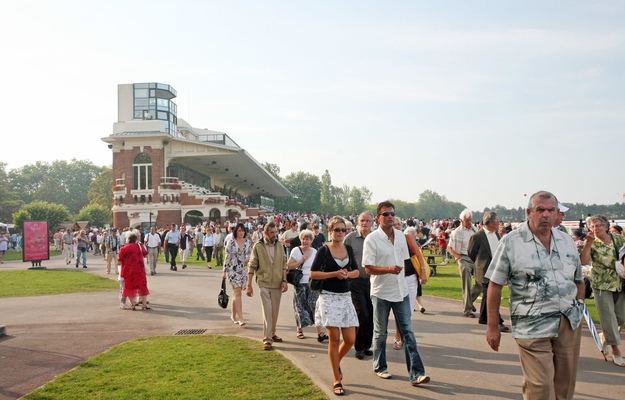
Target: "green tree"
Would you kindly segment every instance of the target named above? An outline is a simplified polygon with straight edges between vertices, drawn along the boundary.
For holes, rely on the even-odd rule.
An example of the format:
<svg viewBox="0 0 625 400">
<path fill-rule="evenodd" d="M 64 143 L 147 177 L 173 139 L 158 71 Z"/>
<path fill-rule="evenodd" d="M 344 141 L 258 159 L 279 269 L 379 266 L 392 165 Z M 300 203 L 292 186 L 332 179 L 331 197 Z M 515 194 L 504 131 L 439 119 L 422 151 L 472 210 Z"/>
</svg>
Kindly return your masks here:
<svg viewBox="0 0 625 400">
<path fill-rule="evenodd" d="M 389 201 L 395 205 L 395 211 L 397 216 L 401 218 L 407 218 L 417 216 L 417 204 L 404 201 L 397 199 L 390 199 Z"/>
<path fill-rule="evenodd" d="M 353 187 L 350 192 L 348 204 L 347 209 L 347 213 L 352 214 L 359 214 L 366 210 L 367 205 L 371 200 L 372 195 L 369 189 L 363 186 L 359 188 L 357 187 Z"/>
<path fill-rule="evenodd" d="M 330 174 L 327 168 L 321 178 L 321 202 L 324 203 L 332 204 L 334 200 L 332 194 L 332 182 Z"/>
<path fill-rule="evenodd" d="M 37 201 L 47 201 L 51 203 L 62 204 L 68 204 L 70 199 L 69 198 L 69 194 L 64 186 L 52 176 L 44 176 L 42 183 L 37 190 L 33 195 L 33 200 Z"/>
<path fill-rule="evenodd" d="M 112 190 L 113 183 L 112 170 L 111 168 L 105 168 L 95 180 L 91 182 L 88 197 L 91 204 L 96 204 L 104 206 L 110 209 L 113 197 Z"/>
<path fill-rule="evenodd" d="M 19 194 L 19 198 L 27 204 L 35 200 L 52 199 L 56 202 L 61 201 L 71 213 L 77 213 L 83 207 L 89 203 L 87 192 L 91 182 L 95 180 L 105 168 L 96 166 L 90 161 L 73 159 L 69 162 L 64 160 L 58 160 L 50 164 L 41 161 L 9 171 L 8 178 L 12 189 Z"/>
<path fill-rule="evenodd" d="M 350 199 L 351 189 L 348 185 L 344 184 L 341 188 L 332 186 L 332 196 L 334 199 L 335 210 L 337 215 L 343 215 L 347 213 L 347 209 Z"/>
<path fill-rule="evenodd" d="M 64 186 L 68 193 L 69 197 L 68 202 L 64 203 L 71 213 L 76 213 L 86 205 L 89 204 L 88 191 L 90 185 L 101 173 L 107 167 L 99 167 L 94 165 L 91 161 L 73 159 L 69 162 L 62 160 L 58 160 L 53 163 L 51 167 L 51 174 L 56 179 Z"/>
<path fill-rule="evenodd" d="M 17 213 L 13 214 L 13 223 L 22 231 L 24 221 L 48 221 L 48 226 L 49 230 L 55 230 L 61 222 L 66 221 L 69 217 L 69 213 L 67 209 L 64 205 L 50 203 L 43 201 L 35 201 L 22 207 Z"/>
<path fill-rule="evenodd" d="M 6 168 L 7 164 L 4 162 L 0 162 L 0 222 L 7 222 L 12 221 L 12 215 L 18 211 L 25 203 L 20 199 L 18 194 L 12 189 L 9 181 L 9 177 Z"/>
<path fill-rule="evenodd" d="M 8 175 L 9 181 L 14 191 L 18 193 L 20 199 L 28 204 L 34 200 L 34 195 L 39 188 L 43 183 L 45 177 L 50 175 L 50 168 L 48 164 L 44 162 L 39 161 L 34 164 L 30 164 L 10 171 Z"/>
<path fill-rule="evenodd" d="M 265 169 L 279 181 L 282 182 L 282 178 L 280 176 L 280 167 L 276 164 L 266 162 L 262 164 Z"/>
<path fill-rule="evenodd" d="M 112 225 L 113 221 L 113 215 L 110 206 L 106 206 L 99 204 L 89 204 L 81 209 L 76 219 L 80 221 L 89 221 L 90 225 L 101 227 L 105 225 Z"/>
<path fill-rule="evenodd" d="M 283 183 L 296 197 L 285 199 L 286 206 L 285 210 L 312 211 L 318 211 L 321 203 L 321 183 L 318 176 L 301 171 L 289 174 L 285 177 Z"/>
</svg>

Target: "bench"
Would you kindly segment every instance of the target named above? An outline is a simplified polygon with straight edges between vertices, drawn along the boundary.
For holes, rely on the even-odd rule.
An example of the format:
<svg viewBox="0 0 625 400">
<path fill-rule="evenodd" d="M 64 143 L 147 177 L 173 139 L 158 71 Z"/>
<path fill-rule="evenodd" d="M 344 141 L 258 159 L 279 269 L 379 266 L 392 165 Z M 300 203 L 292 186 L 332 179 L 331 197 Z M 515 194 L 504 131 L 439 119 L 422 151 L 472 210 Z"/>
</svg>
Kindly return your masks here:
<svg viewBox="0 0 625 400">
<path fill-rule="evenodd" d="M 432 271 L 431 276 L 435 276 L 436 274 L 436 270 L 437 266 L 442 265 L 444 265 L 436 262 L 436 258 L 441 258 L 441 262 L 442 261 L 446 258 L 442 255 L 434 254 L 424 254 L 424 258 L 425 258 Z"/>
</svg>

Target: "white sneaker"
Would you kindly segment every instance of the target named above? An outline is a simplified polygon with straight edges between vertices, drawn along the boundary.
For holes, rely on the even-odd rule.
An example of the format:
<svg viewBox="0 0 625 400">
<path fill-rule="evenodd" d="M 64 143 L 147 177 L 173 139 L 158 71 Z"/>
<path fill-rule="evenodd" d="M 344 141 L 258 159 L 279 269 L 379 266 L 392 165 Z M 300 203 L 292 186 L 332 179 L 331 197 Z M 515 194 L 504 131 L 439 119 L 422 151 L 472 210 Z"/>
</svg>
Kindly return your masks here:
<svg viewBox="0 0 625 400">
<path fill-rule="evenodd" d="M 120 309 L 126 310 L 128 309 L 130 309 L 133 308 L 126 303 L 120 303 Z"/>
<path fill-rule="evenodd" d="M 392 378 L 392 375 L 386 370 L 378 372 L 377 371 L 377 376 L 383 379 L 388 379 Z"/>
<path fill-rule="evenodd" d="M 422 384 L 428 383 L 430 381 L 430 377 L 426 375 L 422 375 L 415 378 L 410 382 L 412 386 L 416 386 Z"/>
</svg>

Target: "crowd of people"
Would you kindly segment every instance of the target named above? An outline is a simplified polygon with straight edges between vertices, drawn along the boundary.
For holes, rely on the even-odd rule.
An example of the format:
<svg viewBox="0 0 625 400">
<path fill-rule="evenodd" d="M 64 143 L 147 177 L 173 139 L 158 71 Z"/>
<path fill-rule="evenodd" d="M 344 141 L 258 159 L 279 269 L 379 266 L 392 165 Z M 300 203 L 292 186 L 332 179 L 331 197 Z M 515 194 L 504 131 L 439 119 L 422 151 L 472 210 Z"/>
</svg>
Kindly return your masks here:
<svg viewBox="0 0 625 400">
<path fill-rule="evenodd" d="M 171 271 L 178 271 L 178 257 L 184 270 L 193 252 L 211 268 L 211 260 L 223 268 L 222 276 L 232 286 L 231 320 L 244 328 L 243 293 L 252 298 L 257 285 L 263 313 L 263 349 L 268 350 L 283 340 L 276 331 L 282 293 L 288 291 L 287 272 L 297 270 L 301 272 L 293 287 L 294 334 L 297 339 L 307 339 L 305 329 L 313 327 L 318 342 L 328 341 L 328 353 L 336 396 L 345 394 L 341 361 L 353 346 L 356 359 L 372 358 L 373 372 L 382 379 L 392 378 L 385 359 L 390 310 L 395 316 L 394 349 L 404 351 L 410 383 L 417 386 L 431 381 L 420 356 L 412 325 L 413 311 L 427 312 L 421 300 L 422 288 L 428 281 L 428 262 L 446 265 L 453 258 L 458 264 L 462 293 L 460 316 L 474 319 L 487 326 L 486 341 L 497 352 L 503 333 L 511 332 L 518 346 L 524 376 L 523 391 L 525 398 L 572 398 L 575 385 L 584 299 L 594 296 L 602 328 L 601 338 L 605 354 L 611 354 L 614 365 L 625 366 L 619 347 L 621 327 L 625 324 L 625 298 L 624 275 L 619 275 L 616 264 L 625 258 L 625 238 L 621 227 L 598 215 L 589 218 L 570 234 L 561 224 L 567 210 L 550 192 L 538 192 L 529 199 L 526 222 L 514 223 L 500 221 L 495 212 L 486 212 L 481 221 L 473 221 L 471 211 L 465 210 L 456 218 L 424 220 L 415 218 L 399 219 L 391 202 L 381 202 L 374 213 L 331 217 L 312 213 L 278 213 L 242 223 L 219 224 L 207 220 L 195 226 L 171 224 L 162 228 L 151 227 L 149 231 L 105 229 L 60 232 L 54 236 L 56 247 L 63 252 L 66 263 L 87 269 L 87 252 L 106 260 L 107 273 L 116 273 L 120 282 L 120 308 L 134 311 L 136 304 L 148 310 L 147 274 L 157 274 L 157 258 L 162 251 Z M 499 313 L 503 285 L 510 289 L 510 328 Z M 8 240 L 0 240 L 0 250 L 11 245 Z M 481 295 L 480 312 L 474 305 Z M 430 248 L 431 254 L 423 255 L 423 248 Z"/>
</svg>

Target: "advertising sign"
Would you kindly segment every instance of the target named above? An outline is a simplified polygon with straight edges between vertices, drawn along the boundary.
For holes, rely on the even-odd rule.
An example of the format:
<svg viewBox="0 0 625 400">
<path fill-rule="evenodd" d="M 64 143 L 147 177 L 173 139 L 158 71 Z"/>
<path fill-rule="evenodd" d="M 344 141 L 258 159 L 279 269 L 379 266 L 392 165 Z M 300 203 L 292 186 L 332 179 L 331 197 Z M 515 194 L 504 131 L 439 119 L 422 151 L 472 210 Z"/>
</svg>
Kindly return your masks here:
<svg viewBox="0 0 625 400">
<path fill-rule="evenodd" d="M 32 261 L 49 260 L 48 221 L 25 221 L 24 224 L 23 247 L 23 262 Z"/>
</svg>

